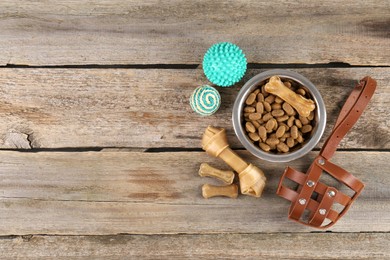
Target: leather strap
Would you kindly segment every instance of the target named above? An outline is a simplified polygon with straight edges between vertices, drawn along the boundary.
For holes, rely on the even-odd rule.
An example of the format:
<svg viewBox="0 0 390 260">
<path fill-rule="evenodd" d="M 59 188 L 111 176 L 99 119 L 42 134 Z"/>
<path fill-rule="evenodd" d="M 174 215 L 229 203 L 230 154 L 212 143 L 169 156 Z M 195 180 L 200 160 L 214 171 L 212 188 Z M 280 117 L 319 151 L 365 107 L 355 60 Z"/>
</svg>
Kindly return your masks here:
<svg viewBox="0 0 390 260">
<path fill-rule="evenodd" d="M 338 145 L 342 139 L 357 121 L 360 116 L 369 102 L 375 91 L 376 85 L 376 81 L 368 76 L 360 80 L 360 81 L 352 91 L 352 92 L 346 101 L 341 111 L 333 129 L 332 132 L 325 143 L 320 153 L 323 157 L 329 160 L 333 155 L 336 150 Z"/>
<path fill-rule="evenodd" d="M 291 202 L 289 213 L 289 218 L 309 226 L 320 228 L 326 228 L 335 224 L 346 212 L 354 201 L 364 188 L 364 184 L 350 173 L 329 161 L 335 152 L 341 140 L 357 121 L 374 93 L 376 86 L 376 81 L 369 77 L 365 77 L 355 87 L 342 108 L 331 134 L 326 141 L 322 149 L 311 165 L 306 174 L 299 172 L 292 168 L 287 167 L 279 183 L 277 194 Z M 328 173 L 337 180 L 355 192 L 351 197 L 333 187 L 328 186 L 319 181 L 323 171 Z M 290 189 L 282 184 L 285 178 L 289 179 L 298 184 L 297 190 Z M 331 208 L 335 202 L 345 207 L 341 211 L 337 211 Z M 301 219 L 306 209 L 310 211 L 308 220 Z M 317 196 L 313 198 L 313 194 L 317 194 Z M 324 222 L 328 219 L 329 223 Z"/>
</svg>

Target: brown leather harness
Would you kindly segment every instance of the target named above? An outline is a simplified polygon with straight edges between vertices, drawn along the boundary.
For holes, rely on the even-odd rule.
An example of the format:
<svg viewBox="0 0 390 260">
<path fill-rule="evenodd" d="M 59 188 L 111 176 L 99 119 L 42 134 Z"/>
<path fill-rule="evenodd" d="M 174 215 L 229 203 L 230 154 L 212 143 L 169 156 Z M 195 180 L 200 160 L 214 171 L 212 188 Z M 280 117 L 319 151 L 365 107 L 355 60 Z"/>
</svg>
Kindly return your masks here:
<svg viewBox="0 0 390 260">
<path fill-rule="evenodd" d="M 306 174 L 300 172 L 290 167 L 286 168 L 278 186 L 277 194 L 291 202 L 288 217 L 303 224 L 318 228 L 327 228 L 335 224 L 347 211 L 353 202 L 359 195 L 365 186 L 361 181 L 345 170 L 329 161 L 335 152 L 341 140 L 357 121 L 373 95 L 376 87 L 376 81 L 367 76 L 360 81 L 349 96 L 340 113 L 332 132 L 326 141 L 319 154 L 309 168 Z M 333 187 L 328 186 L 319 181 L 323 170 L 355 192 L 351 197 Z M 282 185 L 286 178 L 298 184 L 298 188 L 294 190 Z M 332 208 L 335 203 L 342 204 L 343 208 L 340 212 Z M 310 210 L 308 221 L 303 219 L 304 210 Z M 318 194 L 317 198 L 312 198 L 313 192 Z M 327 224 L 326 219 L 329 220 Z"/>
</svg>

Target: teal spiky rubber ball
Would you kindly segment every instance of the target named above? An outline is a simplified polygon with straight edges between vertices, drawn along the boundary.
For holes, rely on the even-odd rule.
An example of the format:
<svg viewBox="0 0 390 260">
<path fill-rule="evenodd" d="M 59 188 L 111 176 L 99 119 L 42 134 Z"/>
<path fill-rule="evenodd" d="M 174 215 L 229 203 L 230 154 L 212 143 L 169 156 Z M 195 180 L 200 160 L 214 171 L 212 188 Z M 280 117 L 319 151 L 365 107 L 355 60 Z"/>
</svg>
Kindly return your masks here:
<svg viewBox="0 0 390 260">
<path fill-rule="evenodd" d="M 190 105 L 193 110 L 194 111 L 200 115 L 204 116 L 208 116 L 213 114 L 219 109 L 221 102 L 221 98 L 219 92 L 214 88 L 210 86 L 206 85 L 199 87 L 195 89 L 190 98 Z"/>
<path fill-rule="evenodd" d="M 237 45 L 227 42 L 222 42 L 212 45 L 208 50 L 204 56 L 203 63 L 203 69 L 205 74 L 209 81 L 216 85 L 223 87 L 228 87 L 233 85 L 241 80 L 245 73 L 247 68 L 247 61 L 245 56 L 243 52 Z"/>
</svg>

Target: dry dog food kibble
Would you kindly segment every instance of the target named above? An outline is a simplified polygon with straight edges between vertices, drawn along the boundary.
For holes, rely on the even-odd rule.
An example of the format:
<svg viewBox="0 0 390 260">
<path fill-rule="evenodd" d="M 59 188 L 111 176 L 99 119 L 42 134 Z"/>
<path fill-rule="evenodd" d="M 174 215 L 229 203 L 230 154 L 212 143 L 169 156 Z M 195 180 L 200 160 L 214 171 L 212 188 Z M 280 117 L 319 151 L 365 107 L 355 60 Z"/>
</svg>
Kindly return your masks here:
<svg viewBox="0 0 390 260">
<path fill-rule="evenodd" d="M 263 103 L 264 109 L 268 112 L 270 112 L 272 108 L 271 107 L 271 106 L 268 102 L 264 101 Z"/>
<path fill-rule="evenodd" d="M 314 120 L 315 116 L 315 111 L 311 111 L 309 116 L 303 117 L 297 112 L 293 106 L 279 97 L 267 92 L 264 86 L 267 82 L 253 91 L 246 99 L 243 113 L 245 118 L 245 129 L 250 140 L 261 149 L 266 152 L 282 153 L 286 153 L 295 149 L 299 149 L 306 139 L 310 138 L 315 124 Z M 310 95 L 299 83 L 289 80 L 287 80 L 282 83 L 297 94 L 302 96 L 308 100 L 312 100 Z"/>
<path fill-rule="evenodd" d="M 256 94 L 252 93 L 248 96 L 248 97 L 246 101 L 247 106 L 248 105 L 250 105 L 255 101 L 256 97 Z"/>
<path fill-rule="evenodd" d="M 246 122 L 245 126 L 246 130 L 248 133 L 252 133 L 256 132 L 255 126 L 250 122 Z"/>
<path fill-rule="evenodd" d="M 249 115 L 249 119 L 252 120 L 257 120 L 261 119 L 261 115 L 262 116 L 260 113 L 252 113 L 250 114 Z"/>
<path fill-rule="evenodd" d="M 255 108 L 254 107 L 250 107 L 248 106 L 244 108 L 244 112 L 249 113 L 254 113 L 255 112 Z"/>
</svg>

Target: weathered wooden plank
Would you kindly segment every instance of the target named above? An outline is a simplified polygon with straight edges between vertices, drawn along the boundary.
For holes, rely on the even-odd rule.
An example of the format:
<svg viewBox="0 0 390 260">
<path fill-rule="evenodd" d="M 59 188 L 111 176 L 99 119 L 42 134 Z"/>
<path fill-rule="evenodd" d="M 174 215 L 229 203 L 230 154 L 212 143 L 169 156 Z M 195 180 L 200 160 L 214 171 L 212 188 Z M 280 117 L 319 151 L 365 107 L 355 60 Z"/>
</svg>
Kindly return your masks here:
<svg viewBox="0 0 390 260">
<path fill-rule="evenodd" d="M 227 128 L 228 137 L 234 147 L 242 147 L 234 135 L 231 123 L 231 114 L 234 101 L 238 91 L 245 81 L 263 70 L 250 70 L 243 81 L 232 88 L 217 88 L 221 93 L 223 103 L 221 109 L 212 117 L 201 117 L 192 112 L 188 100 L 195 87 L 207 83 L 201 70 L 97 69 L 0 69 L 0 148 L 16 148 L 101 147 L 141 147 L 145 148 L 168 147 L 200 147 L 200 137 L 207 125 L 215 125 Z M 366 75 L 371 75 L 378 80 L 378 88 L 369 106 L 352 130 L 341 143 L 340 147 L 347 148 L 390 149 L 390 141 L 388 133 L 390 122 L 390 115 L 387 110 L 390 105 L 390 68 L 350 68 L 346 69 L 296 69 L 315 83 L 322 94 L 326 104 L 328 115 L 328 127 L 323 139 L 328 135 L 343 103 L 358 80 Z"/>
<path fill-rule="evenodd" d="M 157 153 L 117 152 L 84 152 L 78 153 L 54 152 L 27 153 L 3 151 L 0 154 L 0 235 L 27 234 L 115 234 L 119 233 L 142 234 L 237 232 L 244 233 L 269 232 L 308 232 L 314 230 L 287 220 L 288 202 L 275 195 L 277 184 L 286 164 L 267 163 L 256 160 L 245 151 L 238 151 L 244 158 L 260 167 L 265 171 L 268 181 L 263 197 L 259 199 L 240 195 L 238 199 L 215 198 L 206 200 L 201 197 L 200 186 L 205 183 L 218 183 L 212 179 L 198 177 L 197 170 L 201 162 L 208 162 L 215 166 L 226 169 L 225 165 L 201 152 Z M 389 175 L 382 170 L 387 168 L 390 157 L 390 152 L 339 152 L 334 159 L 335 163 L 339 164 L 367 184 L 363 193 L 345 217 L 330 230 L 346 232 L 379 231 L 390 232 Z M 316 153 L 311 153 L 305 157 L 287 164 L 297 169 L 306 170 Z"/>
<path fill-rule="evenodd" d="M 242 1 L 184 1 L 178 0 L 162 3 L 156 0 L 148 1 L 77 1 L 65 0 L 52 2 L 38 1 L 23 3 L 23 7 L 11 0 L 2 0 L 0 6 L 0 65 L 11 64 L 43 65 L 90 64 L 199 64 L 207 48 L 217 41 L 232 41 L 241 46 L 246 54 L 249 62 L 264 63 L 315 63 L 344 62 L 352 64 L 379 65 L 389 65 L 390 56 L 389 34 L 390 8 L 387 1 L 343 1 L 342 5 L 337 1 L 327 1 L 321 4 L 304 1 L 258 1 L 254 0 Z"/>
<path fill-rule="evenodd" d="M 195 235 L 155 235 L 151 236 L 137 235 L 93 236 L 49 236 L 15 237 L 0 239 L 0 255 L 2 259 L 26 258 L 31 259 L 41 259 L 52 258 L 61 259 L 69 257 L 80 259 L 120 259 L 132 257 L 143 259 L 181 259 L 185 258 L 200 259 L 252 259 L 260 257 L 266 259 L 388 259 L 390 255 L 388 247 L 390 240 L 390 233 L 348 233 L 344 234 L 330 233 L 287 233 L 283 234 L 217 234 Z"/>
</svg>

